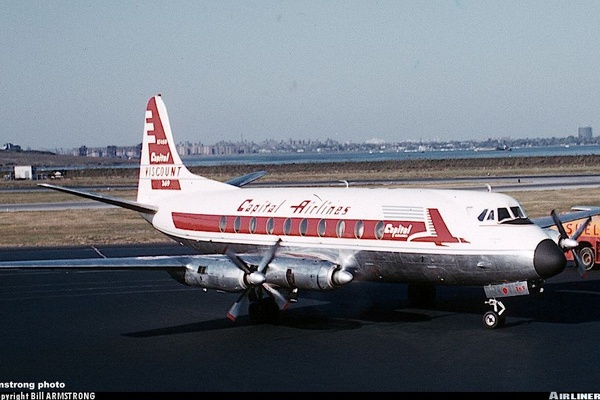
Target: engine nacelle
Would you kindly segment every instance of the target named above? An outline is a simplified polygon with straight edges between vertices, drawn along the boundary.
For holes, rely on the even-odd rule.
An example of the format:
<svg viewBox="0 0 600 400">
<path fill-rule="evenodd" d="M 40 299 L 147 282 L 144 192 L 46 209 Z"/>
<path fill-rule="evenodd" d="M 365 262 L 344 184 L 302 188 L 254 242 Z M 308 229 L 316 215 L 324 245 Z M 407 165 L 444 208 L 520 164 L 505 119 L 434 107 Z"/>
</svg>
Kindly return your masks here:
<svg viewBox="0 0 600 400">
<path fill-rule="evenodd" d="M 265 282 L 277 286 L 291 289 L 324 290 L 329 290 L 337 288 L 352 281 L 353 277 L 349 272 L 341 270 L 338 264 L 323 260 L 286 257 L 272 259 L 265 272 Z M 184 273 L 171 273 L 171 276 L 179 282 L 187 285 L 230 292 L 241 292 L 250 286 L 252 279 L 230 259 L 224 255 L 195 257 L 187 266 Z"/>
<path fill-rule="evenodd" d="M 352 274 L 346 271 L 341 270 L 337 264 L 325 260 L 292 258 L 290 257 L 274 258 L 269 265 L 266 274 L 267 282 L 282 287 L 324 291 L 334 289 L 350 282 L 353 278 Z"/>
<path fill-rule="evenodd" d="M 560 238 L 561 240 L 560 233 L 555 229 L 547 228 L 543 230 L 545 231 L 545 232 L 556 244 L 560 246 Z"/>
<path fill-rule="evenodd" d="M 221 256 L 211 257 L 208 256 L 194 261 L 193 265 L 188 265 L 182 283 L 192 286 L 198 286 L 203 288 L 220 290 L 228 292 L 240 292 L 244 290 L 249 286 L 245 279 L 245 272 L 236 266 L 229 258 Z"/>
</svg>

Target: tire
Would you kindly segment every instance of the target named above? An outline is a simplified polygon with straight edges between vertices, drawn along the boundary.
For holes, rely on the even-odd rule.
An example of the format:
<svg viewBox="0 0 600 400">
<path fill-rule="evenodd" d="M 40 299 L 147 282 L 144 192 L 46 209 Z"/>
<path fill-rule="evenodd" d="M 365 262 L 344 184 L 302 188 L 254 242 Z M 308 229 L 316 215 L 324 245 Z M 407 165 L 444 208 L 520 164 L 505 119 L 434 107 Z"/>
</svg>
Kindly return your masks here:
<svg viewBox="0 0 600 400">
<path fill-rule="evenodd" d="M 593 249 L 589 246 L 585 246 L 578 250 L 578 254 L 582 262 L 585 269 L 589 271 L 590 270 L 594 268 L 595 264 L 595 254 Z"/>
<path fill-rule="evenodd" d="M 491 329 L 495 329 L 501 325 L 501 316 L 497 313 L 493 311 L 489 311 L 484 314 L 483 319 L 484 324 L 487 328 Z"/>
<path fill-rule="evenodd" d="M 273 299 L 269 298 L 262 298 L 264 299 L 257 300 L 251 303 L 249 307 L 249 317 L 251 321 L 258 323 L 277 323 L 279 316 L 279 309 L 277 303 Z"/>
</svg>

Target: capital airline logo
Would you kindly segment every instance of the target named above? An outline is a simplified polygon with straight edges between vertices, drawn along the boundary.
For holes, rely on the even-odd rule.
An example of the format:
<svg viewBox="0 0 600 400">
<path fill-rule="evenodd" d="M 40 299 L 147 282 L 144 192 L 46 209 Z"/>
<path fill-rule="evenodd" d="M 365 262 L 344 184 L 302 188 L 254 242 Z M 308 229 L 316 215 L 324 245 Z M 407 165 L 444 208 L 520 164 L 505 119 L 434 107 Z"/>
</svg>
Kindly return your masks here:
<svg viewBox="0 0 600 400">
<path fill-rule="evenodd" d="M 145 121 L 146 125 L 147 140 L 149 159 L 149 166 L 145 167 L 143 172 L 144 176 L 151 179 L 152 189 L 159 190 L 180 190 L 179 176 L 182 166 L 173 165 L 173 160 L 169 144 L 157 107 L 155 97 L 148 102 L 146 113 L 146 117 Z"/>
</svg>

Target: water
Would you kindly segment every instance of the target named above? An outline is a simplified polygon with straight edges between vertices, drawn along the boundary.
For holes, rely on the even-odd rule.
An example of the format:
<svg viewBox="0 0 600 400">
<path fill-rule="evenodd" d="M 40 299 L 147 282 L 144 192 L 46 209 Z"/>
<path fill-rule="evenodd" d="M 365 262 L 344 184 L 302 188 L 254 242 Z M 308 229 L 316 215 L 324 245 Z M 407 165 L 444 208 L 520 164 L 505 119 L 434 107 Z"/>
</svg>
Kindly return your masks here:
<svg viewBox="0 0 600 400">
<path fill-rule="evenodd" d="M 349 162 L 431 159 L 495 158 L 508 157 L 593 155 L 600 155 L 600 145 L 588 145 L 584 146 L 558 146 L 515 148 L 509 151 L 485 150 L 428 150 L 421 152 L 356 152 L 314 153 L 305 152 L 293 153 L 266 153 L 214 156 L 199 155 L 182 157 L 184 164 L 189 167 L 196 166 L 243 165 L 301 164 L 306 163 Z M 115 168 L 139 168 L 138 164 L 108 166 L 103 165 L 93 166 L 68 166 L 36 167 L 37 172 L 60 170 L 94 169 Z"/>
<path fill-rule="evenodd" d="M 458 150 L 436 151 L 432 150 L 421 152 L 353 152 L 325 153 L 265 153 L 217 156 L 201 156 L 201 155 L 182 157 L 184 164 L 191 166 L 245 165 L 262 164 L 266 165 L 277 164 L 341 162 L 384 161 L 394 160 L 427 159 L 493 158 L 510 157 L 553 156 L 600 155 L 600 145 L 591 145 L 589 146 L 558 146 L 519 148 L 514 148 L 509 151 L 483 150 Z"/>
</svg>

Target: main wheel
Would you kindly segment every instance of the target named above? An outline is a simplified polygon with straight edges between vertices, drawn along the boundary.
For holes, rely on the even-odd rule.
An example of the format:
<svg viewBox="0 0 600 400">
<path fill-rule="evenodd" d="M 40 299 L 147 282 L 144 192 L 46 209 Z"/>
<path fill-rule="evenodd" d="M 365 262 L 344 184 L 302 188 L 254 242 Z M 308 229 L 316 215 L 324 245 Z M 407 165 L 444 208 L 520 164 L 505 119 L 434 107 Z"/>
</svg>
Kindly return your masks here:
<svg viewBox="0 0 600 400">
<path fill-rule="evenodd" d="M 251 302 L 249 306 L 249 316 L 252 321 L 260 323 L 275 323 L 278 321 L 279 313 L 279 309 L 276 302 L 270 297 L 267 297 Z"/>
<path fill-rule="evenodd" d="M 578 250 L 578 253 L 581 260 L 586 270 L 590 270 L 594 268 L 595 264 L 595 257 L 594 250 L 589 246 L 585 246 Z"/>
<path fill-rule="evenodd" d="M 489 311 L 485 313 L 483 317 L 483 321 L 486 327 L 490 329 L 494 329 L 504 325 L 505 319 L 505 318 L 494 311 Z"/>
</svg>

